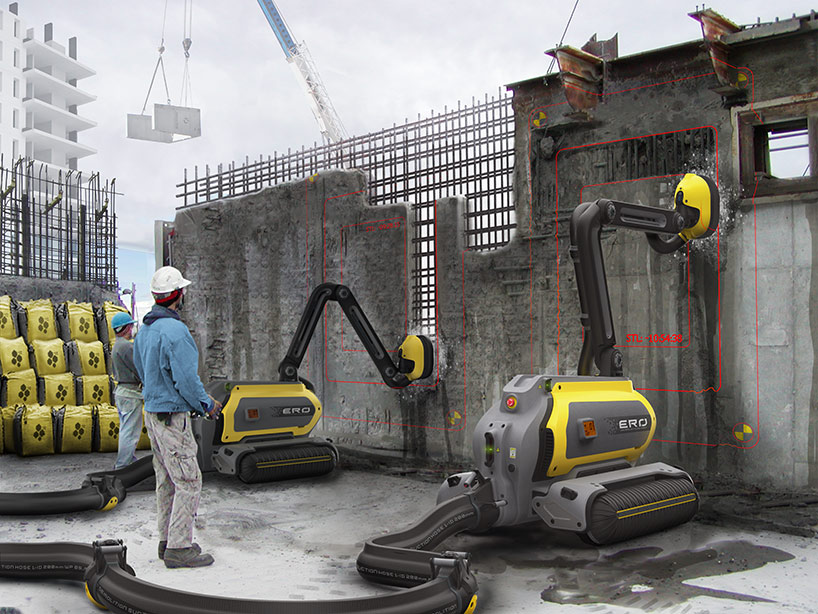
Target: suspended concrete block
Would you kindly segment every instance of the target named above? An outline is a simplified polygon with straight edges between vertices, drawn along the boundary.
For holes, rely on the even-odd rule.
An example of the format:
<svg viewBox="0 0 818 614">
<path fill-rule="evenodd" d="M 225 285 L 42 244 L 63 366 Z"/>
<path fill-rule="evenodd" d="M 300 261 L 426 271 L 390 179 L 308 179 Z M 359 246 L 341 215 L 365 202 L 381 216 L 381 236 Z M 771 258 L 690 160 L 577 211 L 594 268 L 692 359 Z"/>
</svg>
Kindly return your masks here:
<svg viewBox="0 0 818 614">
<path fill-rule="evenodd" d="M 156 130 L 177 135 L 187 136 L 192 138 L 201 136 L 201 110 L 196 108 L 168 105 L 154 104 L 154 124 Z"/>
<path fill-rule="evenodd" d="M 128 114 L 128 138 L 168 143 L 201 136 L 201 109 L 170 105 L 154 104 L 154 115 Z"/>
<path fill-rule="evenodd" d="M 149 115 L 127 114 L 127 137 L 134 139 L 151 141 L 169 143 L 173 141 L 173 135 L 169 133 L 154 130 L 153 125 L 153 118 Z"/>
</svg>

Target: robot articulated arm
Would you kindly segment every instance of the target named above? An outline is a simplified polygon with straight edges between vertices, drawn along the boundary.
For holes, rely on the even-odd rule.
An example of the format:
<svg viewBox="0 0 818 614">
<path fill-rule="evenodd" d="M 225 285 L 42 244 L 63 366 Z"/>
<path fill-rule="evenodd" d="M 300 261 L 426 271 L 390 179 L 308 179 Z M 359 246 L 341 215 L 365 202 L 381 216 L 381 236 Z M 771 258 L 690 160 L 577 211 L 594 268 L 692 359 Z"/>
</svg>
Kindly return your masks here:
<svg viewBox="0 0 818 614">
<path fill-rule="evenodd" d="M 322 283 L 312 292 L 285 357 L 279 365 L 280 381 L 299 381 L 297 370 L 303 359 L 319 319 L 328 301 L 335 301 L 339 303 L 387 385 L 393 388 L 402 388 L 408 386 L 414 380 L 428 377 L 432 372 L 434 361 L 433 346 L 427 337 L 420 335 L 408 335 L 399 348 L 399 359 L 397 365 L 393 361 L 349 288 L 343 285 L 328 283 Z"/>
<path fill-rule="evenodd" d="M 712 234 L 719 224 L 719 195 L 715 183 L 709 178 L 687 173 L 677 186 L 674 198 L 675 209 L 671 210 L 605 199 L 579 205 L 573 213 L 570 225 L 570 252 L 575 268 L 582 315 L 581 320 L 584 331 L 584 341 L 577 370 L 578 375 L 590 375 L 593 362 L 602 376 L 621 376 L 623 372 L 621 351 L 615 347 L 615 334 L 600 239 L 601 228 L 606 225 L 644 231 L 652 248 L 661 253 L 672 253 L 690 240 L 704 238 Z M 671 235 L 668 239 L 661 235 Z"/>
</svg>

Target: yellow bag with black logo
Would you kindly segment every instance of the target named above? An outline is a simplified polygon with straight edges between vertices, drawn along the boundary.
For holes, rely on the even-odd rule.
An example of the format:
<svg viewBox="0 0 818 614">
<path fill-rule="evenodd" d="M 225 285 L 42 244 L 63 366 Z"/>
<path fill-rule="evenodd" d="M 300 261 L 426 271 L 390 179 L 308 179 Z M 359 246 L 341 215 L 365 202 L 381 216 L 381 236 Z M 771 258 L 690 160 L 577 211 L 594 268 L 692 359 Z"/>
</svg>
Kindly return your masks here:
<svg viewBox="0 0 818 614">
<path fill-rule="evenodd" d="M 94 429 L 95 422 L 91 406 L 68 405 L 55 411 L 55 438 L 57 443 L 56 450 L 61 453 L 91 453 L 95 434 Z"/>
<path fill-rule="evenodd" d="M 118 412 L 116 407 L 106 403 L 103 403 L 93 408 L 97 421 L 97 438 L 95 442 L 95 451 L 102 452 L 117 452 L 120 424 Z"/>
<path fill-rule="evenodd" d="M 67 340 L 78 340 L 86 342 L 98 341 L 96 320 L 92 304 L 85 302 L 68 301 L 63 304 L 58 306 L 56 311 L 63 339 Z"/>
<path fill-rule="evenodd" d="M 48 340 L 32 340 L 30 343 L 34 360 L 34 368 L 40 376 L 53 374 L 64 373 L 68 370 L 67 367 L 65 347 L 63 340 L 59 338 Z"/>
<path fill-rule="evenodd" d="M 111 404 L 111 381 L 108 375 L 105 375 L 84 375 L 76 378 L 77 401 L 85 405 L 97 405 L 103 403 Z"/>
<path fill-rule="evenodd" d="M 26 369 L 28 370 L 3 375 L 0 384 L 0 406 L 16 405 L 21 404 L 37 404 L 37 390 L 36 375 L 33 369 Z"/>
<path fill-rule="evenodd" d="M 0 296 L 0 338 L 5 338 L 12 339 L 18 337 L 19 333 L 17 329 L 16 311 L 12 308 L 12 300 L 9 295 Z"/>
<path fill-rule="evenodd" d="M 68 405 L 76 405 L 76 393 L 73 373 L 60 373 L 58 374 L 46 375 L 38 379 L 38 397 L 42 404 L 55 406 Z"/>
<path fill-rule="evenodd" d="M 16 406 L 13 405 L 0 408 L 0 416 L 2 416 L 3 432 L 3 446 L 6 453 L 13 453 L 15 450 L 13 435 L 13 423 L 16 410 Z"/>
<path fill-rule="evenodd" d="M 29 405 L 27 406 L 20 406 L 16 409 L 13 426 L 15 448 L 19 456 L 28 456 L 50 454 L 54 454 L 54 441 L 52 407 L 40 405 Z"/>
<path fill-rule="evenodd" d="M 23 371 L 31 368 L 29 357 L 28 347 L 23 337 L 19 337 L 12 339 L 0 338 L 0 371 L 3 375 L 21 371 Z"/>
<path fill-rule="evenodd" d="M 19 302 L 25 316 L 26 327 L 24 334 L 29 342 L 35 339 L 47 340 L 57 338 L 58 332 L 53 304 L 50 299 L 36 299 L 38 300 L 25 301 Z"/>
<path fill-rule="evenodd" d="M 100 310 L 99 326 L 100 330 L 99 337 L 101 341 L 111 347 L 113 346 L 116 336 L 111 326 L 111 320 L 115 314 L 120 312 L 129 313 L 125 307 L 110 301 L 105 301 Z"/>
<path fill-rule="evenodd" d="M 142 416 L 143 420 L 142 427 L 139 440 L 138 441 L 136 449 L 140 450 L 149 449 L 151 448 L 151 444 L 149 436 L 147 430 L 145 422 L 145 417 L 144 406 L 143 404 Z"/>
<path fill-rule="evenodd" d="M 68 344 L 69 361 L 72 369 L 75 375 L 102 375 L 107 374 L 107 369 L 104 349 L 101 341 L 86 342 L 80 341 L 74 341 Z"/>
</svg>

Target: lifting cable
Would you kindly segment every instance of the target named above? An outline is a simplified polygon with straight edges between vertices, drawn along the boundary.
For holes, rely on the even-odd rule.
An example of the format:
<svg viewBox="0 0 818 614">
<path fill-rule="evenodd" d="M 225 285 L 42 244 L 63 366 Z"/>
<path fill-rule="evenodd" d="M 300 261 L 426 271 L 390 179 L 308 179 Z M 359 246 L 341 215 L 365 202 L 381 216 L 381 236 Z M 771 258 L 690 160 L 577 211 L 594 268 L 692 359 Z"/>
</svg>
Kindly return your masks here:
<svg viewBox="0 0 818 614">
<path fill-rule="evenodd" d="M 562 47 L 566 34 L 578 5 L 579 0 L 576 0 L 574 6 L 567 22 L 561 38 L 556 48 Z M 550 74 L 554 64 L 556 60 L 556 55 L 552 59 L 546 74 Z"/>
<path fill-rule="evenodd" d="M 162 75 L 165 87 L 167 100 L 167 104 L 170 105 L 171 101 L 166 77 L 163 60 L 163 52 L 165 51 L 164 38 L 167 9 L 167 0 L 165 0 L 165 6 L 163 20 L 161 41 L 158 49 L 159 55 L 151 80 L 141 114 L 144 115 L 145 111 L 155 79 L 157 71 L 161 66 L 162 69 Z"/>
<path fill-rule="evenodd" d="M 184 50 L 185 60 L 182 81 L 180 99 L 181 106 L 188 106 L 188 100 L 192 105 L 192 92 L 189 69 L 189 59 L 190 55 L 189 51 L 192 44 L 192 20 L 193 0 L 185 0 L 184 5 L 184 10 L 185 14 L 184 21 L 184 37 L 182 41 L 182 45 Z"/>
</svg>

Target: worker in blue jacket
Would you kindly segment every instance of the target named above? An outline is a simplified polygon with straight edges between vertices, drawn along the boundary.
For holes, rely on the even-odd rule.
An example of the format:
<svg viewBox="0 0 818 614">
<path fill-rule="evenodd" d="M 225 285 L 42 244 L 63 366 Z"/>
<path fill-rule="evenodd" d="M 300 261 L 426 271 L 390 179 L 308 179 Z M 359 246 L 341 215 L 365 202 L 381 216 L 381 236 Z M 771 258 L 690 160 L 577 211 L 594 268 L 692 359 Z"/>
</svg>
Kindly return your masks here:
<svg viewBox="0 0 818 614">
<path fill-rule="evenodd" d="M 143 325 L 135 337 L 133 357 L 135 366 L 143 385 L 146 427 L 151 441 L 156 482 L 159 540 L 159 556 L 168 568 L 207 566 L 215 560 L 193 541 L 193 525 L 199 502 L 202 480 L 197 460 L 197 446 L 191 427 L 191 414 L 217 417 L 222 406 L 207 394 L 198 375 L 198 349 L 189 329 L 181 320 L 178 312 L 182 307 L 185 289 L 191 283 L 174 267 L 166 266 L 157 270 L 151 280 L 151 290 L 156 304 L 143 320 Z"/>
</svg>

